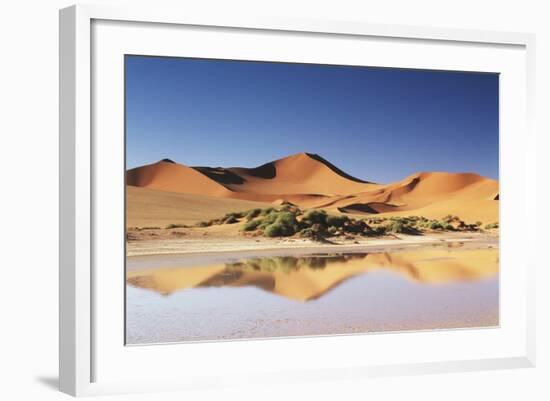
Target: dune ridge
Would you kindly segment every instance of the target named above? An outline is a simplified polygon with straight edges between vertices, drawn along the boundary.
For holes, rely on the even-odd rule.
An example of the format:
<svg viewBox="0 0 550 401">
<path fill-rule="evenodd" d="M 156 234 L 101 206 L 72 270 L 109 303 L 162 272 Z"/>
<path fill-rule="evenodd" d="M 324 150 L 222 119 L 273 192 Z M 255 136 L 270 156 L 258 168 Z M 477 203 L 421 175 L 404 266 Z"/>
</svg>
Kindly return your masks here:
<svg viewBox="0 0 550 401">
<path fill-rule="evenodd" d="M 126 182 L 129 187 L 138 187 L 174 193 L 200 195 L 221 200 L 228 199 L 279 204 L 288 202 L 303 208 L 322 208 L 336 213 L 398 215 L 422 215 L 429 218 L 441 218 L 448 214 L 457 215 L 466 220 L 488 223 L 498 221 L 499 189 L 498 181 L 473 173 L 421 172 L 410 175 L 402 180 L 387 184 L 379 184 L 353 177 L 318 155 L 309 153 L 299 153 L 252 168 L 234 167 L 191 167 L 166 159 L 127 171 Z M 133 201 L 130 195 L 127 201 Z"/>
</svg>

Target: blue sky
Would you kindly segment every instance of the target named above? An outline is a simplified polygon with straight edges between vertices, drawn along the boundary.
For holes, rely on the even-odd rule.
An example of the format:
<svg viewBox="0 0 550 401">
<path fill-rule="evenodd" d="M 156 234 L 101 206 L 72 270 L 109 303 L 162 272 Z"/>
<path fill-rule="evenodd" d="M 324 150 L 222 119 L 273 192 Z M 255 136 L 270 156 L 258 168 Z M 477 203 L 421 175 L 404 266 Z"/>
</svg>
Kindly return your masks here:
<svg viewBox="0 0 550 401">
<path fill-rule="evenodd" d="M 498 75 L 492 74 L 298 64 L 250 62 L 158 57 L 126 56 L 126 133 L 127 167 L 131 168 L 166 158 L 191 166 L 254 167 L 297 152 L 317 153 L 351 175 L 363 179 L 382 183 L 397 180 L 418 171 L 475 172 L 498 180 Z"/>
</svg>

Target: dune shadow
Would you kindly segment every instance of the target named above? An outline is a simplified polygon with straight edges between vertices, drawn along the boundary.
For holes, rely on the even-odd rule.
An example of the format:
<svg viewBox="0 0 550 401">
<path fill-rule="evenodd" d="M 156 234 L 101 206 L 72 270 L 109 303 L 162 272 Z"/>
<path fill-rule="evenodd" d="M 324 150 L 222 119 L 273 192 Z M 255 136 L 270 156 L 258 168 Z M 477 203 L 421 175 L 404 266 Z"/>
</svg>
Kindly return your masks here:
<svg viewBox="0 0 550 401">
<path fill-rule="evenodd" d="M 362 180 L 360 179 L 350 175 L 337 167 L 319 155 L 318 154 L 306 153 L 309 157 L 323 164 L 337 174 L 349 180 L 360 183 L 364 183 L 368 184 L 373 182 Z"/>
<path fill-rule="evenodd" d="M 219 167 L 215 168 L 209 167 L 202 167 L 192 167 L 197 171 L 203 174 L 209 178 L 221 184 L 242 184 L 246 182 L 244 178 L 233 172 L 228 169 L 223 168 Z"/>
<path fill-rule="evenodd" d="M 272 179 L 276 177 L 276 168 L 273 162 L 269 162 L 258 167 L 254 168 L 248 170 L 247 173 L 251 176 L 264 179 Z"/>
<path fill-rule="evenodd" d="M 397 210 L 398 206 L 389 203 L 381 202 L 369 202 L 365 203 L 352 203 L 343 207 L 338 207 L 337 210 L 343 213 L 368 214 L 376 214 L 380 213 L 391 212 Z"/>
</svg>

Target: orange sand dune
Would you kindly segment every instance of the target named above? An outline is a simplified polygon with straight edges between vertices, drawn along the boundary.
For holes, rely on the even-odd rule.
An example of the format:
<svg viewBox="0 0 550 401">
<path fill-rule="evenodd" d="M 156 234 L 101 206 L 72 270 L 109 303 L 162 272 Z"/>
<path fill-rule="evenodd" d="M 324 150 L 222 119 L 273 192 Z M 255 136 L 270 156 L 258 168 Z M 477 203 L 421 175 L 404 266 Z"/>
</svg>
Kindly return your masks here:
<svg viewBox="0 0 550 401">
<path fill-rule="evenodd" d="M 156 163 L 128 170 L 126 174 L 126 181 L 128 185 L 172 192 L 207 195 L 221 197 L 228 196 L 229 192 L 224 186 L 210 179 L 194 169 L 165 159 Z"/>
<path fill-rule="evenodd" d="M 269 203 L 263 203 L 227 198 L 222 198 L 202 195 L 168 192 L 131 186 L 127 186 L 126 191 L 127 202 L 126 213 L 126 227 L 163 227 L 169 224 L 186 224 L 191 225 L 201 221 L 214 219 L 231 212 L 245 211 L 256 208 L 265 208 L 273 206 Z"/>
<path fill-rule="evenodd" d="M 498 273 L 498 249 L 483 249 L 465 250 L 451 253 L 445 249 L 426 249 L 390 254 L 384 253 L 326 257 L 278 257 L 247 260 L 242 262 L 198 267 L 161 268 L 127 272 L 127 280 L 131 285 L 152 290 L 166 295 L 179 290 L 198 287 L 216 287 L 227 286 L 234 287 L 253 286 L 289 299 L 303 302 L 318 299 L 349 279 L 359 275 L 377 271 L 393 272 L 413 281 L 433 285 L 472 281 L 493 277 Z"/>
<path fill-rule="evenodd" d="M 378 186 L 375 190 L 366 191 L 349 196 L 332 199 L 330 204 L 321 206 L 344 206 L 353 204 L 368 203 L 386 205 L 388 211 L 393 206 L 410 209 L 421 207 L 441 200 L 458 199 L 493 199 L 498 189 L 498 182 L 473 173 L 461 173 L 425 172 L 412 175 L 399 182 Z"/>
<path fill-rule="evenodd" d="M 231 198 L 257 202 L 281 204 L 287 202 L 306 208 L 319 208 L 353 214 L 416 215 L 439 219 L 448 214 L 456 215 L 469 222 L 479 220 L 485 223 L 498 222 L 499 186 L 497 181 L 472 173 L 423 172 L 411 175 L 400 181 L 388 184 L 377 184 L 351 177 L 318 155 L 306 153 L 300 153 L 253 168 L 190 167 L 167 160 L 129 170 L 127 176 L 127 185 L 178 193 L 203 195 L 223 199 Z"/>
<path fill-rule="evenodd" d="M 300 153 L 277 160 L 253 169 L 239 168 L 233 168 L 227 169 L 244 179 L 244 183 L 232 183 L 227 186 L 235 191 L 259 194 L 312 194 L 330 196 L 351 194 L 368 190 L 377 187 L 377 185 L 350 176 L 333 165 L 318 155 L 306 153 Z"/>
<path fill-rule="evenodd" d="M 438 219 L 448 214 L 457 215 L 466 220 L 472 222 L 478 220 L 488 223 L 498 221 L 499 201 L 494 199 L 498 191 L 498 182 L 473 173 L 450 173 L 434 172 L 415 174 L 398 183 L 385 185 L 375 190 L 357 194 L 352 197 L 344 197 L 332 201 L 328 204 L 318 204 L 313 206 L 337 210 L 344 213 L 365 214 L 377 213 L 387 215 L 409 215 L 413 214 Z"/>
<path fill-rule="evenodd" d="M 404 216 L 417 215 L 432 219 L 440 219 L 444 216 L 449 215 L 459 216 L 463 220 L 468 223 L 474 223 L 480 221 L 484 224 L 499 222 L 499 210 L 498 201 L 478 200 L 467 200 L 463 201 L 459 199 L 452 199 L 447 201 L 442 201 L 423 207 L 398 211 L 383 213 L 382 216 Z"/>
<path fill-rule="evenodd" d="M 285 200 L 296 204 L 315 203 L 328 198 L 328 189 L 333 192 L 345 188 L 347 183 L 352 189 L 356 183 L 356 189 L 365 189 L 369 186 L 341 177 L 323 164 L 304 154 L 300 154 L 270 163 L 274 165 L 275 177 L 265 172 L 264 166 L 253 169 L 235 168 L 231 169 L 202 167 L 190 167 L 165 159 L 152 164 L 128 170 L 126 178 L 127 185 L 180 193 L 198 194 L 218 197 L 233 198 L 261 202 L 272 202 L 278 200 Z M 289 177 L 294 168 L 310 170 L 312 174 L 302 185 L 300 180 L 305 177 L 299 173 L 295 178 Z M 331 188 L 328 176 L 333 175 L 335 186 Z M 325 184 L 314 186 L 317 181 Z"/>
<path fill-rule="evenodd" d="M 268 163 L 256 168 L 232 168 L 190 167 L 165 159 L 156 163 L 132 169 L 127 172 L 127 185 L 146 187 L 174 192 L 197 193 L 207 195 L 246 198 L 253 196 L 264 201 L 272 201 L 283 198 L 292 197 L 307 199 L 311 197 L 325 197 L 362 192 L 378 187 L 378 185 L 357 179 L 348 175 L 319 156 L 313 154 L 301 153 Z"/>
</svg>

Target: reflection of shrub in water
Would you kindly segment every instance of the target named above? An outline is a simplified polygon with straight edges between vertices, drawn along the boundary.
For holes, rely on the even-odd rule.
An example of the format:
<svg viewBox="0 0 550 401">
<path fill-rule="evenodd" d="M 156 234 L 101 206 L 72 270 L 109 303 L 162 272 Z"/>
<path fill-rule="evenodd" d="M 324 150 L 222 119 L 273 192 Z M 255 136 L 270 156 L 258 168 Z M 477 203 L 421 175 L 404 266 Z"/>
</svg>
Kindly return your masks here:
<svg viewBox="0 0 550 401">
<path fill-rule="evenodd" d="M 302 266 L 306 266 L 309 268 L 314 270 L 319 269 L 324 269 L 327 265 L 327 258 L 323 257 L 308 257 L 306 258 L 301 258 L 299 259 L 301 263 Z"/>
<path fill-rule="evenodd" d="M 334 254 L 296 257 L 292 256 L 279 256 L 267 258 L 254 258 L 239 262 L 225 264 L 227 268 L 241 271 L 248 270 L 263 272 L 275 272 L 277 271 L 287 273 L 300 270 L 305 268 L 315 270 L 321 270 L 333 263 L 344 263 L 350 260 L 358 259 L 362 259 L 366 257 L 367 253 L 352 253 L 348 254 Z"/>
<path fill-rule="evenodd" d="M 243 262 L 231 263 L 226 265 L 228 268 L 240 270 L 249 270 L 267 272 L 273 272 L 278 271 L 289 272 L 299 270 L 298 260 L 293 257 L 274 257 L 270 258 L 256 258 L 247 260 Z"/>
</svg>

